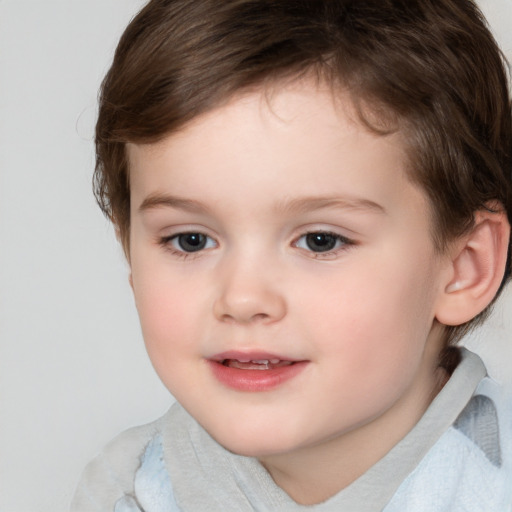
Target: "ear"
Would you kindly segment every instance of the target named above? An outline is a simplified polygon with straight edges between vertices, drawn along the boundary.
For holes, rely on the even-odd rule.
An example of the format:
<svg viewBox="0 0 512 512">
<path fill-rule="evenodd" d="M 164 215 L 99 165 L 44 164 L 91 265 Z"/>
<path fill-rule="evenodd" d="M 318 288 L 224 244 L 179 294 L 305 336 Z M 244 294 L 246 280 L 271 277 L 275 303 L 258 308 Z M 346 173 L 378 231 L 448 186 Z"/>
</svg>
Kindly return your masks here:
<svg viewBox="0 0 512 512">
<path fill-rule="evenodd" d="M 453 326 L 462 324 L 469 321 L 485 309 L 491 302 L 495 296 L 501 284 L 505 270 L 510 234 L 510 226 L 505 213 L 500 206 L 498 211 L 484 210 L 476 212 L 474 226 L 470 233 L 454 242 L 450 251 L 449 262 L 450 268 L 436 306 L 436 318 L 441 324 Z"/>
</svg>

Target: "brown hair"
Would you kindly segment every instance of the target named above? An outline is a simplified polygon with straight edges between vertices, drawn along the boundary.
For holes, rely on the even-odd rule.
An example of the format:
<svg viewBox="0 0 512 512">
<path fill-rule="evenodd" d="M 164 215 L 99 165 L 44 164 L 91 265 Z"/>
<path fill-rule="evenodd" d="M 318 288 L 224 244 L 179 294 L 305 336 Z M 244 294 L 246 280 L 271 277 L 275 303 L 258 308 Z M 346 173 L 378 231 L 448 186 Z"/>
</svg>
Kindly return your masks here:
<svg viewBox="0 0 512 512">
<path fill-rule="evenodd" d="M 97 161 L 94 181 L 96 198 L 106 215 L 115 223 L 126 251 L 129 239 L 130 207 L 129 174 L 125 143 L 154 143 L 199 115 L 215 107 L 245 88 L 313 72 L 334 86 L 348 90 L 360 108 L 361 117 L 370 129 L 381 130 L 370 122 L 369 110 L 394 121 L 407 140 L 412 180 L 424 188 L 432 206 L 434 242 L 441 251 L 449 240 L 465 233 L 472 225 L 475 212 L 494 204 L 504 208 L 512 224 L 512 125 L 507 75 L 502 55 L 473 0 L 151 0 L 131 22 L 119 42 L 115 58 L 102 86 L 96 134 Z M 447 341 L 456 341 L 476 319 L 466 325 L 447 328 Z M 510 260 L 504 281 L 510 272 Z"/>
</svg>

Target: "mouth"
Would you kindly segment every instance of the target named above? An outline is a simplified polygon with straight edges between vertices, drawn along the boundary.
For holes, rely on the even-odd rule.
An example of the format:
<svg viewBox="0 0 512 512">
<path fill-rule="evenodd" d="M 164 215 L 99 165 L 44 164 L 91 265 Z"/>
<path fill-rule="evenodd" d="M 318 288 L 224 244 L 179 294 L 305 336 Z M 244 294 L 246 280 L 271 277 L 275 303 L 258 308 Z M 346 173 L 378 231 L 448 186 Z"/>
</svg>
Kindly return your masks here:
<svg viewBox="0 0 512 512">
<path fill-rule="evenodd" d="M 288 366 L 295 364 L 295 361 L 286 360 L 282 360 L 277 358 L 273 359 L 263 359 L 245 360 L 233 359 L 227 358 L 220 361 L 222 365 L 230 368 L 234 368 L 242 370 L 270 370 L 283 367 Z"/>
<path fill-rule="evenodd" d="M 263 353 L 251 353 L 230 352 L 216 355 L 208 361 L 214 377 L 222 384 L 227 387 L 239 391 L 247 391 L 251 392 L 270 391 L 297 377 L 307 365 L 309 361 L 291 359 L 273 354 Z"/>
</svg>

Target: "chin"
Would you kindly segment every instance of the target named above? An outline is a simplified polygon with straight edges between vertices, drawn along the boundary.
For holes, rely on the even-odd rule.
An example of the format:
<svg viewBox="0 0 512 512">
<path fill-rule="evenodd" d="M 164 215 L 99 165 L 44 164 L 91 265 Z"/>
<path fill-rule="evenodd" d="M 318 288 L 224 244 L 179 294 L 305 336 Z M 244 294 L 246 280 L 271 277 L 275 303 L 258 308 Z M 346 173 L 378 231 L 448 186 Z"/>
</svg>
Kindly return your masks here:
<svg viewBox="0 0 512 512">
<path fill-rule="evenodd" d="M 209 432 L 210 436 L 226 449 L 234 454 L 242 456 L 258 458 L 284 453 L 292 450 L 297 447 L 286 437 L 279 437 L 267 432 L 256 433 L 252 432 L 250 436 L 246 431 L 240 434 L 232 431 L 226 432 Z"/>
</svg>

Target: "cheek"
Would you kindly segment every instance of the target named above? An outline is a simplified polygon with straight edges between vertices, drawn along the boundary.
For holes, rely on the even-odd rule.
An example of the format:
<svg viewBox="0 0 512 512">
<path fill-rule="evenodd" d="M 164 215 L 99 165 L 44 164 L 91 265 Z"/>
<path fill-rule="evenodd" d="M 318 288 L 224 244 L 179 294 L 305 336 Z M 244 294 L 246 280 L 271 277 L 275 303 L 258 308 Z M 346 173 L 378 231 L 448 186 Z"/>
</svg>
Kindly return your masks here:
<svg viewBox="0 0 512 512">
<path fill-rule="evenodd" d="M 168 359 L 172 351 L 179 350 L 180 346 L 187 345 L 187 341 L 191 334 L 191 330 L 195 324 L 192 317 L 195 313 L 199 299 L 198 293 L 194 287 L 178 283 L 176 279 L 172 280 L 166 277 L 164 272 L 160 272 L 157 267 L 146 266 L 133 271 L 133 288 L 136 305 L 146 346 L 151 360 L 161 357 Z M 191 308 L 192 304 L 196 304 L 196 308 Z"/>
<path fill-rule="evenodd" d="M 142 332 L 147 353 L 158 376 L 173 396 L 179 399 L 181 386 L 186 385 L 189 393 L 193 383 L 200 382 L 199 376 L 195 374 L 197 370 L 196 366 L 189 366 L 188 362 L 198 359 L 199 349 L 197 341 L 200 337 L 198 333 L 197 308 L 191 308 L 191 304 L 196 304 L 199 299 L 194 297 L 191 291 L 184 293 L 182 288 L 166 286 L 164 281 L 146 280 L 142 279 L 134 282 L 134 290 Z"/>
<path fill-rule="evenodd" d="M 325 280 L 321 291 L 316 300 L 310 301 L 308 317 L 316 320 L 310 327 L 315 333 L 324 356 L 334 356 L 347 372 L 355 376 L 373 374 L 377 379 L 390 378 L 399 371 L 414 367 L 414 361 L 418 361 L 431 328 L 433 316 L 431 285 L 422 263 L 397 263 L 395 257 L 388 261 L 381 255 L 376 264 L 362 264 L 363 272 L 353 268 L 347 269 L 336 279 Z"/>
</svg>

